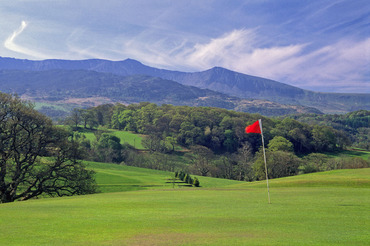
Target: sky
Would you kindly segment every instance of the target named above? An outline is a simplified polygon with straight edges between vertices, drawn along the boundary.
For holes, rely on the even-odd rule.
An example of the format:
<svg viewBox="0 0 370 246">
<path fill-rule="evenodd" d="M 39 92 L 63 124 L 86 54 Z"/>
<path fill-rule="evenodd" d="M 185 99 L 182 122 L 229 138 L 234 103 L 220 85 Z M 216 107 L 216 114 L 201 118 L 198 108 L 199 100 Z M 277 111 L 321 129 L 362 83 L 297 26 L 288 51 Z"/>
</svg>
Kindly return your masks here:
<svg viewBox="0 0 370 246">
<path fill-rule="evenodd" d="M 339 92 L 370 93 L 370 5 L 369 0 L 203 0 L 5 0 L 0 0 L 0 56 L 34 60 L 53 59 L 68 59 L 77 60 L 94 58 L 116 60 L 134 59 L 153 67 L 189 72 L 203 71 L 216 66 L 247 74 L 271 79 L 305 89 L 326 92 Z"/>
</svg>

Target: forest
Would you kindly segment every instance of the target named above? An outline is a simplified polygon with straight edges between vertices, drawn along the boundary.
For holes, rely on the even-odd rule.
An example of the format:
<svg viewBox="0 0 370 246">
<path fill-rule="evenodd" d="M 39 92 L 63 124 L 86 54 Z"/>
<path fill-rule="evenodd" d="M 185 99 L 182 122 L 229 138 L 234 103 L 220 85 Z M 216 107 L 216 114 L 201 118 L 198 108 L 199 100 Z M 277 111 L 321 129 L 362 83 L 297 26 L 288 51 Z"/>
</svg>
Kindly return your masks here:
<svg viewBox="0 0 370 246">
<path fill-rule="evenodd" d="M 365 110 L 353 112 L 345 115 L 296 115 L 272 118 L 259 115 L 209 107 L 172 106 L 168 104 L 158 105 L 146 102 L 136 104 L 127 105 L 117 104 L 107 104 L 87 109 L 75 109 L 65 122 L 74 132 L 73 136 L 85 149 L 86 159 L 97 161 L 104 161 L 149 168 L 172 171 L 184 171 L 198 175 L 249 181 L 264 179 L 263 158 L 261 149 L 262 145 L 260 134 L 245 134 L 245 127 L 258 119 L 262 119 L 269 173 L 269 178 L 274 178 L 312 172 L 343 168 L 357 168 L 369 166 L 369 161 L 359 157 L 335 158 L 328 157 L 327 153 L 339 153 L 346 149 L 356 147 L 369 150 L 369 126 L 370 112 Z M 101 130 L 97 130 L 98 126 L 110 129 L 129 131 L 144 136 L 142 142 L 146 150 L 138 150 L 128 144 L 120 143 L 120 139 Z M 93 131 L 97 140 L 87 139 L 83 133 L 83 129 Z"/>
</svg>

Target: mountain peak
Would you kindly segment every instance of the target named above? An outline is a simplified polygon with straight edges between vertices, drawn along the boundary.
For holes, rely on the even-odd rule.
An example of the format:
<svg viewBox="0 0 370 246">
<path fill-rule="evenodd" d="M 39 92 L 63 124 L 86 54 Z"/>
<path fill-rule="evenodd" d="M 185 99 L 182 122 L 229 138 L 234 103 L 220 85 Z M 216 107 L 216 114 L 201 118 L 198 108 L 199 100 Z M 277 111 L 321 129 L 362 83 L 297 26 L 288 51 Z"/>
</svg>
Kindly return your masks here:
<svg viewBox="0 0 370 246">
<path fill-rule="evenodd" d="M 126 63 L 137 64 L 144 65 L 142 63 L 134 59 L 128 58 L 122 61 L 120 62 Z"/>
</svg>

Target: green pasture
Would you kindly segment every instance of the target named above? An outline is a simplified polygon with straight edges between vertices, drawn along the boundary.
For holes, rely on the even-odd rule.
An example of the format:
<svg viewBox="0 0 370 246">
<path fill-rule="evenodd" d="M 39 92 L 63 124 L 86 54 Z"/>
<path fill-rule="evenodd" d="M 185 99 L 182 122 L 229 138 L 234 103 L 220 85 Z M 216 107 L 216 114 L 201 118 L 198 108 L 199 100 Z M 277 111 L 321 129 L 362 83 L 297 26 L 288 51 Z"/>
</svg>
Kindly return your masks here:
<svg viewBox="0 0 370 246">
<path fill-rule="evenodd" d="M 359 157 L 364 159 L 365 160 L 370 160 L 370 151 L 360 150 L 352 149 L 354 150 L 344 150 L 339 152 L 329 153 L 325 153 L 330 157 L 338 158 L 343 157 Z"/>
<path fill-rule="evenodd" d="M 172 184 L 165 183 L 171 173 L 124 166 L 96 163 L 88 163 L 89 167 L 96 170 L 98 183 L 105 193 L 91 195 L 61 198 L 50 198 L 4 204 L 0 204 L 0 245 L 7 245 L 369 245 L 370 212 L 370 169 L 341 170 L 270 180 L 271 205 L 267 203 L 266 182 L 262 181 L 250 183 L 200 177 L 202 188 L 176 187 L 172 188 Z M 107 192 L 123 190 L 127 192 Z"/>
<path fill-rule="evenodd" d="M 143 137 L 141 135 L 132 133 L 133 132 L 123 131 L 113 130 L 109 130 L 109 133 L 121 139 L 121 144 L 126 143 L 130 144 L 130 145 L 135 147 L 137 149 L 145 149 L 142 144 L 142 139 Z"/>
<path fill-rule="evenodd" d="M 39 110 L 43 107 L 50 107 L 54 109 L 55 110 L 59 110 L 67 112 L 71 109 L 68 108 L 66 109 L 65 105 L 54 103 L 38 102 L 33 102 L 34 106 L 36 110 Z"/>
<path fill-rule="evenodd" d="M 102 131 L 103 132 L 108 133 L 117 137 L 121 140 L 120 143 L 122 144 L 127 143 L 136 148 L 137 149 L 141 150 L 145 149 L 142 144 L 142 135 L 133 133 L 132 132 L 109 129 L 101 128 L 103 129 L 97 129 Z M 91 141 L 97 140 L 96 139 L 94 132 L 97 130 L 92 130 L 80 128 L 79 132 L 85 135 L 88 140 Z"/>
</svg>

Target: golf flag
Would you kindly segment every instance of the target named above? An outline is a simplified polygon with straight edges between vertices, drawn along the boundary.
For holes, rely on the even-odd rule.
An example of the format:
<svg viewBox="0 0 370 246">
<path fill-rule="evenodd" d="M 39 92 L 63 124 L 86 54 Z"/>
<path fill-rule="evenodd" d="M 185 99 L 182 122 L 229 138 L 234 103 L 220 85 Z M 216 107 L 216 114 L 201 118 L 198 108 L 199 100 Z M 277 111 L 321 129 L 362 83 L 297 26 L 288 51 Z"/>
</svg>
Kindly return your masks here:
<svg viewBox="0 0 370 246">
<path fill-rule="evenodd" d="M 261 134 L 261 132 L 260 123 L 258 119 L 257 121 L 250 125 L 245 128 L 245 132 L 248 133 L 257 133 Z"/>
<path fill-rule="evenodd" d="M 249 125 L 245 128 L 245 132 L 248 133 L 257 133 L 261 134 L 261 135 L 263 150 L 264 157 L 265 169 L 266 178 L 268 195 L 268 201 L 269 205 L 271 203 L 270 200 L 269 186 L 268 179 L 268 172 L 267 168 L 266 155 L 265 150 L 263 133 L 262 128 L 262 120 L 260 119 L 253 123 L 254 124 Z"/>
</svg>

